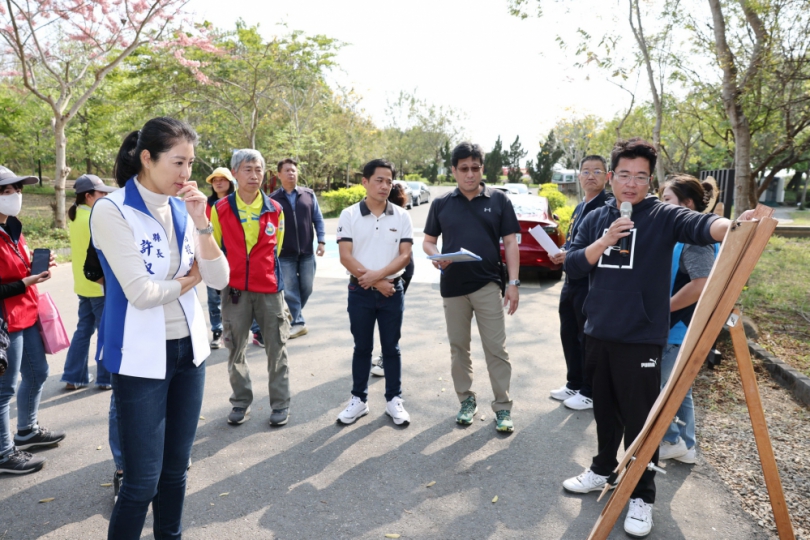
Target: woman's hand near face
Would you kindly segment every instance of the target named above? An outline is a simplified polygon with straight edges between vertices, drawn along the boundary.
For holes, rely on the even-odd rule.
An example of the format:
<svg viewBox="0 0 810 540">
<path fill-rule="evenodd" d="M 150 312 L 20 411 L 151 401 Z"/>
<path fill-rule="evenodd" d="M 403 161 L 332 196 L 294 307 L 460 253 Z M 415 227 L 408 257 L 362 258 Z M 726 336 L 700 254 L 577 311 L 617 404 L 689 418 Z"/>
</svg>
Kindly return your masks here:
<svg viewBox="0 0 810 540">
<path fill-rule="evenodd" d="M 183 198 L 189 214 L 194 222 L 195 226 L 199 229 L 205 229 L 208 225 L 208 219 L 205 213 L 207 202 L 207 197 L 199 190 L 195 181 L 187 181 L 184 185 L 178 192 L 178 196 Z"/>
</svg>

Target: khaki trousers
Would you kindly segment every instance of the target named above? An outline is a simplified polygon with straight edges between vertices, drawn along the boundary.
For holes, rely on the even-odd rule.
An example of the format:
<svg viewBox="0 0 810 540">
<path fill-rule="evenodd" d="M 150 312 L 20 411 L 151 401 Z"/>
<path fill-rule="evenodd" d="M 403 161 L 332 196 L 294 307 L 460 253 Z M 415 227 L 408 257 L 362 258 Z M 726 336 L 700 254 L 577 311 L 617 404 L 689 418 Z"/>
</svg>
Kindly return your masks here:
<svg viewBox="0 0 810 540">
<path fill-rule="evenodd" d="M 233 392 L 230 401 L 233 407 L 248 407 L 253 401 L 253 393 L 249 370 L 245 354 L 245 348 L 250 337 L 250 328 L 255 317 L 265 342 L 267 360 L 269 401 L 273 410 L 289 408 L 290 398 L 288 362 L 286 344 L 291 330 L 285 312 L 283 292 L 271 294 L 242 291 L 237 304 L 233 303 L 227 286 L 222 292 L 223 341 L 229 350 L 228 370 L 231 387 Z"/>
<path fill-rule="evenodd" d="M 499 284 L 491 282 L 480 289 L 468 295 L 443 299 L 448 338 L 451 349 L 451 373 L 458 398 L 462 401 L 476 394 L 471 390 L 473 382 L 473 371 L 470 353 L 471 333 L 471 321 L 474 312 L 482 343 L 491 385 L 495 399 L 491 404 L 493 411 L 512 410 L 512 403 L 509 393 L 511 377 L 511 366 L 506 348 L 505 320 L 502 296 Z"/>
</svg>

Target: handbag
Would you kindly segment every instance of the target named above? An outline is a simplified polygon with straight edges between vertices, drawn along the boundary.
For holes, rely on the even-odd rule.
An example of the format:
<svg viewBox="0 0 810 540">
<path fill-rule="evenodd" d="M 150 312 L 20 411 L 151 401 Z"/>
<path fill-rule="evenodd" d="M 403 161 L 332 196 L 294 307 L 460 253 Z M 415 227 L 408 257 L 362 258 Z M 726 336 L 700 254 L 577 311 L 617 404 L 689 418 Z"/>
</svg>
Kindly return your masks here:
<svg viewBox="0 0 810 540">
<path fill-rule="evenodd" d="M 39 293 L 38 300 L 38 317 L 37 324 L 43 343 L 46 354 L 55 354 L 69 347 L 70 343 L 65 327 L 57 308 L 49 293 Z"/>
</svg>

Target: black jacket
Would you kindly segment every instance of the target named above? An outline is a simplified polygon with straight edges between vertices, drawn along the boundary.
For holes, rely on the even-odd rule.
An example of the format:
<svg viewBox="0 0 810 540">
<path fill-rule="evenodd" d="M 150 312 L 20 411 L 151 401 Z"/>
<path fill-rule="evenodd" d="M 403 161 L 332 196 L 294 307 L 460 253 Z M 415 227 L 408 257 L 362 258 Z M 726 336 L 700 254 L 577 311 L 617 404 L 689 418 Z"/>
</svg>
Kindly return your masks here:
<svg viewBox="0 0 810 540">
<path fill-rule="evenodd" d="M 666 345 L 669 330 L 671 271 L 673 247 L 678 242 L 707 246 L 715 242 L 710 233 L 711 224 L 720 217 L 713 214 L 701 214 L 682 207 L 663 203 L 651 195 L 633 207 L 632 219 L 635 227 L 629 237 L 631 250 L 630 257 L 621 257 L 616 245 L 604 252 L 595 265 L 590 265 L 585 256 L 585 249 L 603 235 L 612 222 L 621 217 L 614 198 L 609 199 L 604 207 L 594 210 L 583 220 L 564 263 L 565 272 L 573 279 L 589 277 L 589 291 L 583 310 L 587 318 L 584 330 L 586 335 L 609 342 Z"/>
<path fill-rule="evenodd" d="M 570 250 L 573 241 L 580 226 L 588 214 L 595 209 L 603 207 L 608 199 L 607 192 L 603 189 L 598 195 L 588 202 L 583 201 L 578 204 L 573 212 L 567 236 L 567 239 L 563 247 L 566 251 Z M 570 286 L 588 287 L 588 282 L 587 278 L 573 279 L 566 274 L 565 282 Z"/>
<path fill-rule="evenodd" d="M 282 258 L 313 254 L 314 228 L 313 216 L 315 207 L 316 197 L 314 190 L 298 186 L 294 189 L 297 193 L 295 208 L 292 207 L 283 188 L 278 189 L 269 196 L 280 204 L 284 213 L 285 223 L 284 239 L 279 257 Z"/>
</svg>

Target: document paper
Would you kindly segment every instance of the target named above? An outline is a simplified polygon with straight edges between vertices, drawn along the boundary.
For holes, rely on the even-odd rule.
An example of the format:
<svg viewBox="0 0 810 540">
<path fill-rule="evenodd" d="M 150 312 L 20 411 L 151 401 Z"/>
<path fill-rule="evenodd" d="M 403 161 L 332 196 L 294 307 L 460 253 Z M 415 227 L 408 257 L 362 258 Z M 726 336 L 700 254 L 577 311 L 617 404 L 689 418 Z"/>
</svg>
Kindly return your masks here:
<svg viewBox="0 0 810 540">
<path fill-rule="evenodd" d="M 430 260 L 439 261 L 464 262 L 474 262 L 481 261 L 481 257 L 461 247 L 460 251 L 453 253 L 439 254 L 426 257 Z"/>
<path fill-rule="evenodd" d="M 535 238 L 543 249 L 551 256 L 556 255 L 561 252 L 556 244 L 545 231 L 542 226 L 539 225 L 529 230 L 530 234 Z"/>
</svg>

